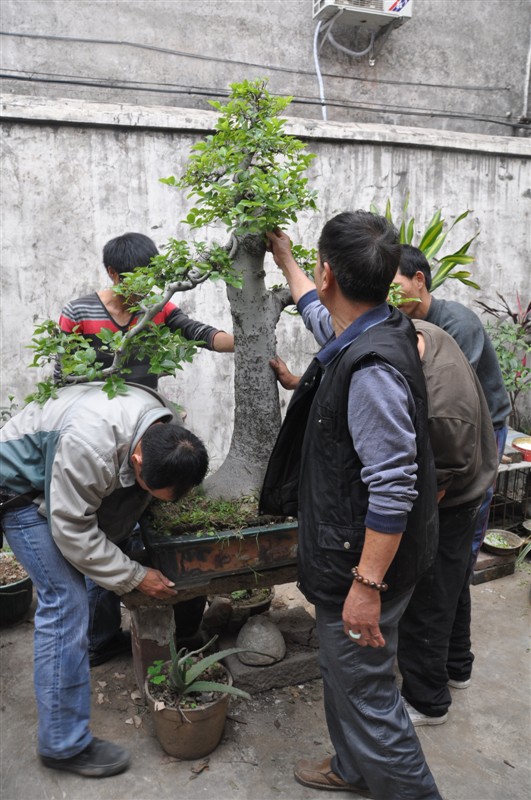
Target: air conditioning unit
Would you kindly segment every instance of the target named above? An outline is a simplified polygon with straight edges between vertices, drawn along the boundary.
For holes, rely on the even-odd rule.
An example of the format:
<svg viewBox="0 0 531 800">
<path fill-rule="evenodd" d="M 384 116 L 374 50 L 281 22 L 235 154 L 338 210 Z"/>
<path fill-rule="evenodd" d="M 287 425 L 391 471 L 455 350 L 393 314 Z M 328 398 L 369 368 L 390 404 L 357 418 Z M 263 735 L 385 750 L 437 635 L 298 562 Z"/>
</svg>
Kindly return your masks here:
<svg viewBox="0 0 531 800">
<path fill-rule="evenodd" d="M 337 16 L 337 28 L 348 28 L 363 26 L 373 30 L 389 24 L 394 20 L 405 21 L 411 17 L 413 0 L 313 0 L 313 18 L 325 22 L 329 21 L 332 17 Z"/>
</svg>

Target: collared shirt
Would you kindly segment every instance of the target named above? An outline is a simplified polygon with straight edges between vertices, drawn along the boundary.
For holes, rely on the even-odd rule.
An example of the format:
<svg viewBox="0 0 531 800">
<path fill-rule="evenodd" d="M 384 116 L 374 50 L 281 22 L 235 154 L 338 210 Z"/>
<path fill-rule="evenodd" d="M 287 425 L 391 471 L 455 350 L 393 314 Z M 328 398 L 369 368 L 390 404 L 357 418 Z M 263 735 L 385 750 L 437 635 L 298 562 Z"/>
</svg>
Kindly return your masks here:
<svg viewBox="0 0 531 800">
<path fill-rule="evenodd" d="M 415 488 L 417 468 L 416 461 L 416 437 L 414 425 L 415 409 L 413 398 L 407 382 L 399 372 L 387 363 L 375 359 L 353 373 L 350 386 L 348 408 L 348 424 L 354 447 L 362 463 L 361 477 L 369 491 L 369 501 L 365 524 L 373 530 L 386 533 L 401 533 L 405 528 L 408 514 L 417 495 Z M 320 302 L 314 289 L 300 298 L 297 306 L 306 326 L 323 347 L 317 358 L 325 369 L 340 352 L 371 327 L 384 321 L 391 313 L 387 303 L 381 303 L 359 317 L 337 337 L 333 330 L 330 314 Z"/>
</svg>

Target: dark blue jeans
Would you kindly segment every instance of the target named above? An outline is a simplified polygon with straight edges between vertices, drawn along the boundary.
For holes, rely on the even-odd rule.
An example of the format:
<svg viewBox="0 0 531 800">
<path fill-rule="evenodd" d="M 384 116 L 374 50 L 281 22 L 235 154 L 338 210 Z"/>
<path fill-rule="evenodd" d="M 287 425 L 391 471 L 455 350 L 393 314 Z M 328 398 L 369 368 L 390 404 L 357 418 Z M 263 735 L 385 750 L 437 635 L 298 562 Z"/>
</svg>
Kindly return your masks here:
<svg viewBox="0 0 531 800">
<path fill-rule="evenodd" d="M 398 663 L 403 679 L 402 695 L 414 708 L 429 716 L 441 716 L 447 712 L 451 702 L 451 695 L 447 685 L 448 677 L 463 681 L 470 676 L 473 658 L 470 648 L 470 554 L 480 505 L 479 501 L 470 506 L 439 509 L 439 546 L 434 564 L 420 579 L 399 624 Z"/>
</svg>

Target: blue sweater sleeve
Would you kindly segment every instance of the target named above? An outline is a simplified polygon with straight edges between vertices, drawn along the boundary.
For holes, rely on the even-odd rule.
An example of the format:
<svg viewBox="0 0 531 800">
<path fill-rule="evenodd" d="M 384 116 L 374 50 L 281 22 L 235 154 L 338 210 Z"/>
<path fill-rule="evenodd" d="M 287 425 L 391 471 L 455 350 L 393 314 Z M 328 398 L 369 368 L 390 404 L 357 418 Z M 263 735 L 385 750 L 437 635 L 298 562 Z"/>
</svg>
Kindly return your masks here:
<svg viewBox="0 0 531 800">
<path fill-rule="evenodd" d="M 407 516 L 417 495 L 415 487 L 417 471 L 416 456 L 416 435 L 413 421 L 415 412 L 413 397 L 403 377 L 391 365 L 374 362 L 353 373 L 350 388 L 348 410 L 350 431 L 355 449 L 362 463 L 361 477 L 369 491 L 368 511 L 365 520 L 366 526 L 383 533 L 402 533 L 406 527 Z"/>
<path fill-rule="evenodd" d="M 319 345 L 324 346 L 329 340 L 333 333 L 330 315 L 326 308 L 322 305 L 318 298 L 316 290 L 311 290 L 299 299 L 297 306 L 299 312 L 307 329 L 313 334 Z"/>
</svg>

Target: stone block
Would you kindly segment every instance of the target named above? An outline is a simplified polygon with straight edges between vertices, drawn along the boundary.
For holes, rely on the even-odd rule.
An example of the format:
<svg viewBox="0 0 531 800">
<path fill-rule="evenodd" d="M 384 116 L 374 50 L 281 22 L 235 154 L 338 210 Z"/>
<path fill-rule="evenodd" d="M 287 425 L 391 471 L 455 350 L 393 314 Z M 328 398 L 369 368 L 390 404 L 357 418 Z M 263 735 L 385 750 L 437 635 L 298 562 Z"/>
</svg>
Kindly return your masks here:
<svg viewBox="0 0 531 800">
<path fill-rule="evenodd" d="M 471 582 L 473 586 L 508 575 L 515 573 L 516 554 L 499 555 L 493 554 L 480 550 L 478 556 Z"/>
<path fill-rule="evenodd" d="M 266 616 L 276 623 L 284 637 L 286 645 L 286 654 L 283 660 L 270 665 L 256 666 L 246 665 L 241 662 L 236 654 L 224 660 L 234 679 L 234 685 L 252 694 L 256 694 L 268 690 L 307 682 L 321 677 L 318 662 L 318 644 L 315 632 L 315 620 L 302 608 L 269 611 Z M 226 635 L 220 640 L 220 649 L 236 646 L 236 636 Z"/>
</svg>

